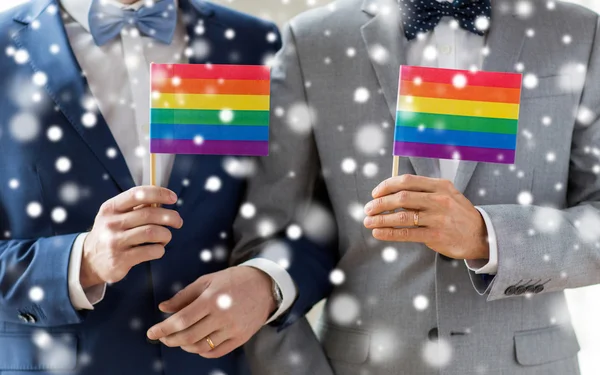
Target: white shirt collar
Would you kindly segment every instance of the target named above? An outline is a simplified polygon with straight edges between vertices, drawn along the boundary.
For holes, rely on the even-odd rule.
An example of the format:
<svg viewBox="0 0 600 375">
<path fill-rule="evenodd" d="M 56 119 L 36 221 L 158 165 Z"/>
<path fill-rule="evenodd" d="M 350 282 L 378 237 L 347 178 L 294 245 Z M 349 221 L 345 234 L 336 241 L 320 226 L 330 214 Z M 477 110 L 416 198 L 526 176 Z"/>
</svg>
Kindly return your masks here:
<svg viewBox="0 0 600 375">
<path fill-rule="evenodd" d="M 88 16 L 90 8 L 91 8 L 92 0 L 60 0 L 60 2 L 65 11 L 86 30 L 89 32 L 90 31 L 89 26 Z M 137 10 L 144 4 L 143 0 L 136 1 L 134 4 L 127 5 L 115 0 L 102 0 L 103 2 L 125 9 L 130 9 Z"/>
</svg>

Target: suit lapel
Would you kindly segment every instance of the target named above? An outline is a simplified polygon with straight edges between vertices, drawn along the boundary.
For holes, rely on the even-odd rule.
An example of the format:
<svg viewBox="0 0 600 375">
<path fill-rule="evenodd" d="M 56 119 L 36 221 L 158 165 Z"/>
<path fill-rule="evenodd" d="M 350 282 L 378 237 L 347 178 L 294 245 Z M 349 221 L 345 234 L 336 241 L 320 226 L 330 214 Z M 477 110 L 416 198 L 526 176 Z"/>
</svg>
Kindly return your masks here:
<svg viewBox="0 0 600 375">
<path fill-rule="evenodd" d="M 513 11 L 513 0 L 498 0 L 492 4 L 492 18 L 491 27 L 487 37 L 486 47 L 489 53 L 484 60 L 483 67 L 483 71 L 500 72 L 514 72 L 516 64 L 518 63 L 526 36 L 526 23 L 516 17 Z M 455 187 L 463 194 L 471 179 L 478 164 L 477 162 L 461 161 L 457 173 L 455 180 Z"/>
<path fill-rule="evenodd" d="M 408 43 L 400 26 L 400 14 L 397 2 L 385 0 L 364 0 L 362 11 L 371 17 L 367 23 L 362 26 L 361 31 L 363 39 L 369 54 L 369 58 L 393 119 L 396 119 L 398 91 L 399 67 L 407 64 L 405 52 Z M 410 161 L 417 175 L 433 177 L 438 174 L 437 159 L 409 157 Z"/>
<path fill-rule="evenodd" d="M 29 4 L 23 7 L 23 11 L 15 16 L 13 20 L 24 25 L 12 35 L 15 45 L 29 52 L 29 64 L 34 72 L 43 72 L 47 75 L 46 91 L 74 128 L 105 168 L 116 183 L 123 191 L 135 186 L 123 156 L 119 153 L 114 157 L 107 156 L 107 150 L 112 148 L 119 149 L 104 119 L 100 113 L 89 113 L 82 103 L 83 99 L 87 97 L 92 97 L 85 79 L 70 47 L 57 5 L 54 0 L 34 0 Z M 56 57 L 50 55 L 48 49 L 51 44 L 57 44 L 61 53 Z M 87 120 L 95 119 L 95 125 L 87 127 L 82 123 L 85 115 Z M 39 21 L 39 27 L 35 30 L 30 24 L 35 20 Z M 51 10 L 47 10 L 50 5 L 55 5 Z"/>
</svg>

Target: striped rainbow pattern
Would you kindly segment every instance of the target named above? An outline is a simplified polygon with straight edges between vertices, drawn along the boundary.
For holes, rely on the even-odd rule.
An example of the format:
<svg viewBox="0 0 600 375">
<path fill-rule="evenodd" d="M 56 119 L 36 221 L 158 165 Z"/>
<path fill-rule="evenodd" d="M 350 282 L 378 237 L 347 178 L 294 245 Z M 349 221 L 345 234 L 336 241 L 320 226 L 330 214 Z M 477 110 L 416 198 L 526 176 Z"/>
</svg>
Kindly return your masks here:
<svg viewBox="0 0 600 375">
<path fill-rule="evenodd" d="M 508 164 L 513 164 L 515 159 L 522 78 L 522 74 L 459 70 L 406 66 L 400 66 L 400 73 L 394 151 L 394 156 L 404 156 L 462 160 Z"/>
<path fill-rule="evenodd" d="M 266 156 L 269 152 L 270 67 L 266 66 L 195 64 L 151 64 L 150 153 L 231 155 L 250 156 Z"/>
</svg>

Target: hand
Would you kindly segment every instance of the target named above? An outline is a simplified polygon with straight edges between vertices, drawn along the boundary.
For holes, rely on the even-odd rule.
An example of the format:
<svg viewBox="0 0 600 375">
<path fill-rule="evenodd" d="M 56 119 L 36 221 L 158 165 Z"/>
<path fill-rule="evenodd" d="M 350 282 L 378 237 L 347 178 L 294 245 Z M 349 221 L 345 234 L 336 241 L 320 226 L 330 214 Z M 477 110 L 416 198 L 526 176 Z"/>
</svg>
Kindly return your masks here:
<svg viewBox="0 0 600 375">
<path fill-rule="evenodd" d="M 161 258 L 164 254 L 164 246 L 171 241 L 171 231 L 164 226 L 180 229 L 184 222 L 176 211 L 157 207 L 148 207 L 152 204 L 174 204 L 177 200 L 176 194 L 167 189 L 153 186 L 143 186 L 133 188 L 105 202 L 101 207 L 95 220 L 93 228 L 87 236 L 84 242 L 82 263 L 80 277 L 81 285 L 85 288 L 105 283 L 114 283 L 123 279 L 132 267 L 140 263 Z"/>
<path fill-rule="evenodd" d="M 450 181 L 411 175 L 389 178 L 374 189 L 372 195 L 374 199 L 365 206 L 365 212 L 368 216 L 364 220 L 365 227 L 371 229 L 374 237 L 382 241 L 415 242 L 422 243 L 438 253 L 456 259 L 487 259 L 489 255 L 489 246 L 487 240 L 487 229 L 480 213 L 463 194 L 456 190 Z M 419 227 L 414 227 L 414 211 L 418 211 Z M 398 209 L 405 209 L 405 211 L 393 212 Z"/>
<path fill-rule="evenodd" d="M 265 273 L 249 266 L 239 266 L 203 276 L 182 290 L 169 300 L 159 305 L 160 310 L 167 313 L 175 313 L 164 321 L 150 328 L 147 333 L 148 339 L 157 340 L 170 347 L 180 347 L 187 352 L 194 353 L 206 358 L 217 358 L 227 354 L 248 341 L 264 324 L 277 307 L 272 292 L 272 279 Z M 206 339 L 209 336 L 216 348 L 212 350 Z"/>
</svg>

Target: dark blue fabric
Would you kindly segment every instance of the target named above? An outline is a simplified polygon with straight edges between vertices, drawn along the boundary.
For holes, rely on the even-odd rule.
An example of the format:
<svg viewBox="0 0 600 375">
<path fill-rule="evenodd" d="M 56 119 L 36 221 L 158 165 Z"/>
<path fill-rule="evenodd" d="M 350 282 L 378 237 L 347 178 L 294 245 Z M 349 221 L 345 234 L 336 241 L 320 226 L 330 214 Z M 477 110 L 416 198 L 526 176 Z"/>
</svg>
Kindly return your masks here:
<svg viewBox="0 0 600 375">
<path fill-rule="evenodd" d="M 171 297 L 177 289 L 187 285 L 201 276 L 227 267 L 227 254 L 233 246 L 232 226 L 245 192 L 245 180 L 230 176 L 223 168 L 225 157 L 215 156 L 176 155 L 169 187 L 179 195 L 183 204 L 175 206 L 185 221 L 184 228 L 175 231 L 163 259 L 134 267 L 124 280 L 108 287 L 105 299 L 92 311 L 84 313 L 73 309 L 68 296 L 67 275 L 70 249 L 77 234 L 90 230 L 101 203 L 135 185 L 120 152 L 113 158 L 107 157 L 107 149 L 118 147 L 101 114 L 96 114 L 96 125 L 88 128 L 81 123 L 86 111 L 81 100 L 90 94 L 86 81 L 68 43 L 56 0 L 33 0 L 25 4 L 0 14 L 0 180 L 0 342 L 11 346 L 10 355 L 0 355 L 0 373 L 16 367 L 34 370 L 40 375 L 62 374 L 66 371 L 50 371 L 39 361 L 46 353 L 42 347 L 22 344 L 41 332 L 48 332 L 51 338 L 76 338 L 77 344 L 63 344 L 69 353 L 77 355 L 77 373 L 85 375 L 131 374 L 206 375 L 217 369 L 228 375 L 245 374 L 247 370 L 241 349 L 219 360 L 207 360 L 180 350 L 147 343 L 145 336 L 146 329 L 164 318 L 157 308 L 158 303 Z M 280 48 L 280 42 L 268 43 L 268 33 L 280 34 L 274 25 L 222 7 L 197 0 L 179 0 L 192 44 L 197 40 L 207 44 L 207 55 L 200 57 L 191 56 L 191 63 L 247 64 L 258 65 Z M 216 192 L 207 191 L 203 186 L 212 175 L 220 178 L 223 186 Z M 72 168 L 64 173 L 58 173 L 55 164 L 58 157 L 70 158 Z M 32 201 L 40 204 L 43 212 L 35 218 L 27 215 L 27 207 Z M 64 222 L 52 221 L 52 210 L 63 207 L 68 215 Z M 52 142 L 46 135 L 51 126 L 61 128 L 63 138 Z M 31 301 L 28 293 L 37 285 L 45 292 L 42 300 Z M 201 261 L 198 255 L 203 249 L 212 249 L 215 255 L 210 263 Z M 41 87 L 31 82 L 35 72 L 44 72 L 48 80 Z M 16 50 L 20 58 L 27 50 L 28 60 L 18 64 L 14 55 L 6 54 L 7 48 Z M 34 316 L 36 323 L 24 323 L 20 317 L 26 314 Z M 237 32 L 234 40 L 227 39 L 224 32 L 231 28 Z M 200 23 L 204 26 L 204 34 L 194 32 Z M 59 53 L 49 53 L 51 45 L 57 45 Z M 72 367 L 69 356 L 61 368 Z"/>
<path fill-rule="evenodd" d="M 475 20 L 479 17 L 484 17 L 489 21 L 491 18 L 491 7 L 490 0 L 455 0 L 451 2 L 431 0 L 399 0 L 405 36 L 409 41 L 415 38 L 421 33 L 425 33 L 434 29 L 442 18 L 446 16 L 454 17 L 459 23 L 460 27 L 479 35 L 484 35 L 486 30 L 477 28 Z"/>
</svg>

